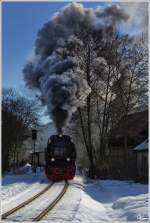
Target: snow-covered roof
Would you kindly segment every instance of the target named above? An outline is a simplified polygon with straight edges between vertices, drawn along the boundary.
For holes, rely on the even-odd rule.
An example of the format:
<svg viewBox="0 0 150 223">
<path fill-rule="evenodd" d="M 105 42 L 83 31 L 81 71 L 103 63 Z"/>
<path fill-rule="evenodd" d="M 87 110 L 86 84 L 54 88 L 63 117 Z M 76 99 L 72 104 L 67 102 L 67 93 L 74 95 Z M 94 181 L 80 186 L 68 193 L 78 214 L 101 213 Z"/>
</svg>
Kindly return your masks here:
<svg viewBox="0 0 150 223">
<path fill-rule="evenodd" d="M 146 140 L 134 148 L 135 151 L 143 151 L 148 150 L 148 139 L 146 139 Z"/>
</svg>

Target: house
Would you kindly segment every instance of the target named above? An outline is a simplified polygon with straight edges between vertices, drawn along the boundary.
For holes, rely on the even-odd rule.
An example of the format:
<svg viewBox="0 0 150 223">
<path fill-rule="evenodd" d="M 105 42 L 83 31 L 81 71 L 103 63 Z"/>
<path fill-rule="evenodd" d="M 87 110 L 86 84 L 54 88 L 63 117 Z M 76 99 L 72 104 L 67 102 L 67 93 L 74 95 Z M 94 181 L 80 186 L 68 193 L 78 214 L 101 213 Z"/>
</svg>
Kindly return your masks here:
<svg viewBox="0 0 150 223">
<path fill-rule="evenodd" d="M 109 135 L 109 144 L 108 144 L 110 152 L 110 158 L 114 175 L 118 178 L 127 178 L 132 179 L 135 177 L 136 169 L 136 158 L 133 149 L 135 147 L 142 142 L 148 138 L 148 111 L 146 110 L 147 111 L 138 112 L 130 114 L 125 117 L 127 118 L 123 117 L 121 119 L 115 127 L 110 130 Z M 124 171 L 126 168 L 126 174 Z"/>
<path fill-rule="evenodd" d="M 127 129 L 128 143 L 129 144 L 138 144 L 139 140 L 141 142 L 143 138 L 145 138 L 148 133 L 148 110 L 144 110 L 146 111 L 138 112 L 127 115 L 126 120 L 123 116 L 121 119 L 115 127 L 110 130 L 109 135 L 109 141 L 116 144 L 116 143 L 120 144 L 124 142 L 123 141 L 125 130 L 125 125 Z"/>
<path fill-rule="evenodd" d="M 145 140 L 140 144 L 136 146 L 133 150 L 135 152 L 136 160 L 136 168 L 137 172 L 136 179 L 141 181 L 148 182 L 148 139 Z"/>
</svg>

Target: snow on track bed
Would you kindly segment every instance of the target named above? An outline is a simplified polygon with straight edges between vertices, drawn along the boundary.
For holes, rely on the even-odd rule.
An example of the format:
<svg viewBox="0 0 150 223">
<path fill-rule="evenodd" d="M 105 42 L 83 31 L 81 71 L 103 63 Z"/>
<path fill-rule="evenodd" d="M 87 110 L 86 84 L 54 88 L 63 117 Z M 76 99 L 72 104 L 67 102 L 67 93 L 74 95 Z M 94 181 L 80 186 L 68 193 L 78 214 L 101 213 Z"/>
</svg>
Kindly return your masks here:
<svg viewBox="0 0 150 223">
<path fill-rule="evenodd" d="M 6 203 L 5 206 L 6 207 L 5 210 L 7 207 L 7 210 L 3 211 L 2 218 L 4 218 L 4 219 L 11 214 L 16 212 L 18 210 L 27 205 L 31 202 L 36 199 L 47 191 L 52 185 L 52 183 L 50 183 L 40 190 L 39 191 L 40 187 L 39 186 L 36 195 L 35 193 L 35 189 L 37 189 L 36 187 L 33 192 L 34 193 L 31 193 L 32 191 L 31 192 L 27 194 L 26 192 L 22 194 L 24 194 L 24 195 L 22 199 L 22 200 L 23 201 L 18 204 L 16 204 L 17 202 L 14 203 L 14 204 L 13 206 L 11 202 L 11 204 L 6 206 Z M 11 206 L 11 210 L 10 208 Z"/>
<path fill-rule="evenodd" d="M 10 199 L 10 197 L 14 197 L 19 193 L 20 193 L 25 190 L 33 186 L 33 184 L 36 184 L 36 177 L 27 175 L 19 175 L 21 176 L 15 175 L 16 176 L 7 175 L 9 176 L 5 176 L 2 182 L 1 198 L 3 202 L 4 201 Z M 19 178 L 19 181 L 16 180 Z M 26 179 L 27 177 L 27 181 Z"/>
<path fill-rule="evenodd" d="M 16 212 L 7 217 L 7 220 L 22 222 L 28 221 L 32 221 L 35 217 L 39 215 L 39 213 L 43 211 L 48 205 L 49 204 L 56 198 L 64 186 L 64 182 L 60 182 L 53 184 L 51 188 L 46 192 L 38 198 L 23 208 L 22 208 Z"/>
<path fill-rule="evenodd" d="M 10 174 L 10 173 L 4 176 L 3 176 L 2 180 L 1 195 L 1 199 L 3 203 L 6 201 L 7 201 L 8 203 L 9 199 L 15 198 L 18 194 L 20 194 L 24 191 L 30 189 L 33 185 L 37 183 L 38 184 L 41 182 L 45 183 L 48 182 L 47 180 L 44 172 L 38 170 L 36 174 L 31 172 L 23 174 Z"/>
<path fill-rule="evenodd" d="M 148 185 L 144 184 L 136 183 L 132 181 L 106 180 L 92 180 L 86 179 L 79 175 L 78 175 L 71 181 L 69 181 L 69 187 L 67 192 L 61 200 L 50 213 L 41 220 L 40 223 L 69 223 L 67 222 L 76 223 L 93 223 L 116 222 L 142 222 L 140 221 L 148 222 Z M 2 222 L 7 223 L 13 223 L 15 222 L 7 219 Z M 30 221 L 26 221 L 21 219 L 17 222 L 32 222 Z M 61 209 L 61 213 L 57 212 Z M 32 212 L 34 209 L 32 206 Z"/>
<path fill-rule="evenodd" d="M 79 185 L 78 185 L 72 181 L 72 182 L 69 183 L 69 187 L 67 191 L 67 192 L 58 203 L 43 219 L 43 221 L 52 222 L 66 222 L 70 221 L 72 222 L 75 217 L 76 214 L 78 210 L 81 198 L 81 191 Z"/>
<path fill-rule="evenodd" d="M 2 209 L 2 213 L 4 213 L 17 206 L 36 194 L 40 192 L 42 190 L 48 185 L 48 181 L 45 177 L 42 172 L 39 174 L 32 174 L 14 175 L 9 175 L 4 177 L 3 182 L 2 190 L 5 190 L 5 187 L 9 188 L 9 191 L 12 192 L 7 194 L 9 194 L 9 198 L 8 199 L 6 195 L 4 201 L 3 199 L 1 205 Z M 24 179 L 26 186 L 24 189 L 23 187 L 21 192 L 15 189 L 22 185 L 22 182 Z M 11 196 L 10 194 L 15 194 L 15 196 Z"/>
</svg>

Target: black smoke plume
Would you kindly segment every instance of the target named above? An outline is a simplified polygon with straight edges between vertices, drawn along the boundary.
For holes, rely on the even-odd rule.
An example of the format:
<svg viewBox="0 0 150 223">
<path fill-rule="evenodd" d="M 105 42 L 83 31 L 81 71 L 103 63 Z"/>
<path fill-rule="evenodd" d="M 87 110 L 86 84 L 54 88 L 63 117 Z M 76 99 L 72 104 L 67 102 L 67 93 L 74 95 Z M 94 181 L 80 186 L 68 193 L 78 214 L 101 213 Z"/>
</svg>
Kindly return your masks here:
<svg viewBox="0 0 150 223">
<path fill-rule="evenodd" d="M 70 118 L 72 114 L 79 106 L 83 106 L 87 97 L 91 90 L 86 81 L 80 77 L 80 71 L 73 72 L 74 68 L 76 65 L 75 61 L 70 57 L 64 58 L 58 54 L 58 50 L 65 47 L 65 42 L 72 36 L 76 33 L 80 33 L 85 26 L 91 29 L 103 29 L 105 25 L 114 26 L 119 22 L 127 20 L 127 17 L 122 10 L 114 6 L 103 9 L 100 8 L 95 10 L 93 9 L 88 9 L 83 7 L 82 4 L 72 3 L 66 6 L 63 10 L 53 16 L 51 20 L 44 24 L 37 34 L 37 39 L 35 45 L 35 52 L 33 58 L 28 61 L 25 66 L 23 70 L 24 76 L 26 83 L 29 88 L 39 90 L 41 94 L 41 99 L 44 104 L 47 105 L 48 111 L 50 116 L 53 120 L 59 133 L 62 129 Z M 105 18 L 109 18 L 109 25 L 107 19 Z"/>
</svg>

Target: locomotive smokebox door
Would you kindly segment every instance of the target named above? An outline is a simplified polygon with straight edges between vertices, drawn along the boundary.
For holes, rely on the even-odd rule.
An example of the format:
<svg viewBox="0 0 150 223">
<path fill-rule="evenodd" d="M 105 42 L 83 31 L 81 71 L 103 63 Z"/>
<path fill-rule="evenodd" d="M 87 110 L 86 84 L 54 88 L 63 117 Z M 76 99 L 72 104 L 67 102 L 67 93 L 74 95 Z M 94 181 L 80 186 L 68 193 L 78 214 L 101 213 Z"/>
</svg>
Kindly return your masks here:
<svg viewBox="0 0 150 223">
<path fill-rule="evenodd" d="M 32 131 L 32 139 L 35 140 L 37 139 L 37 131 L 38 130 L 34 129 Z"/>
</svg>

